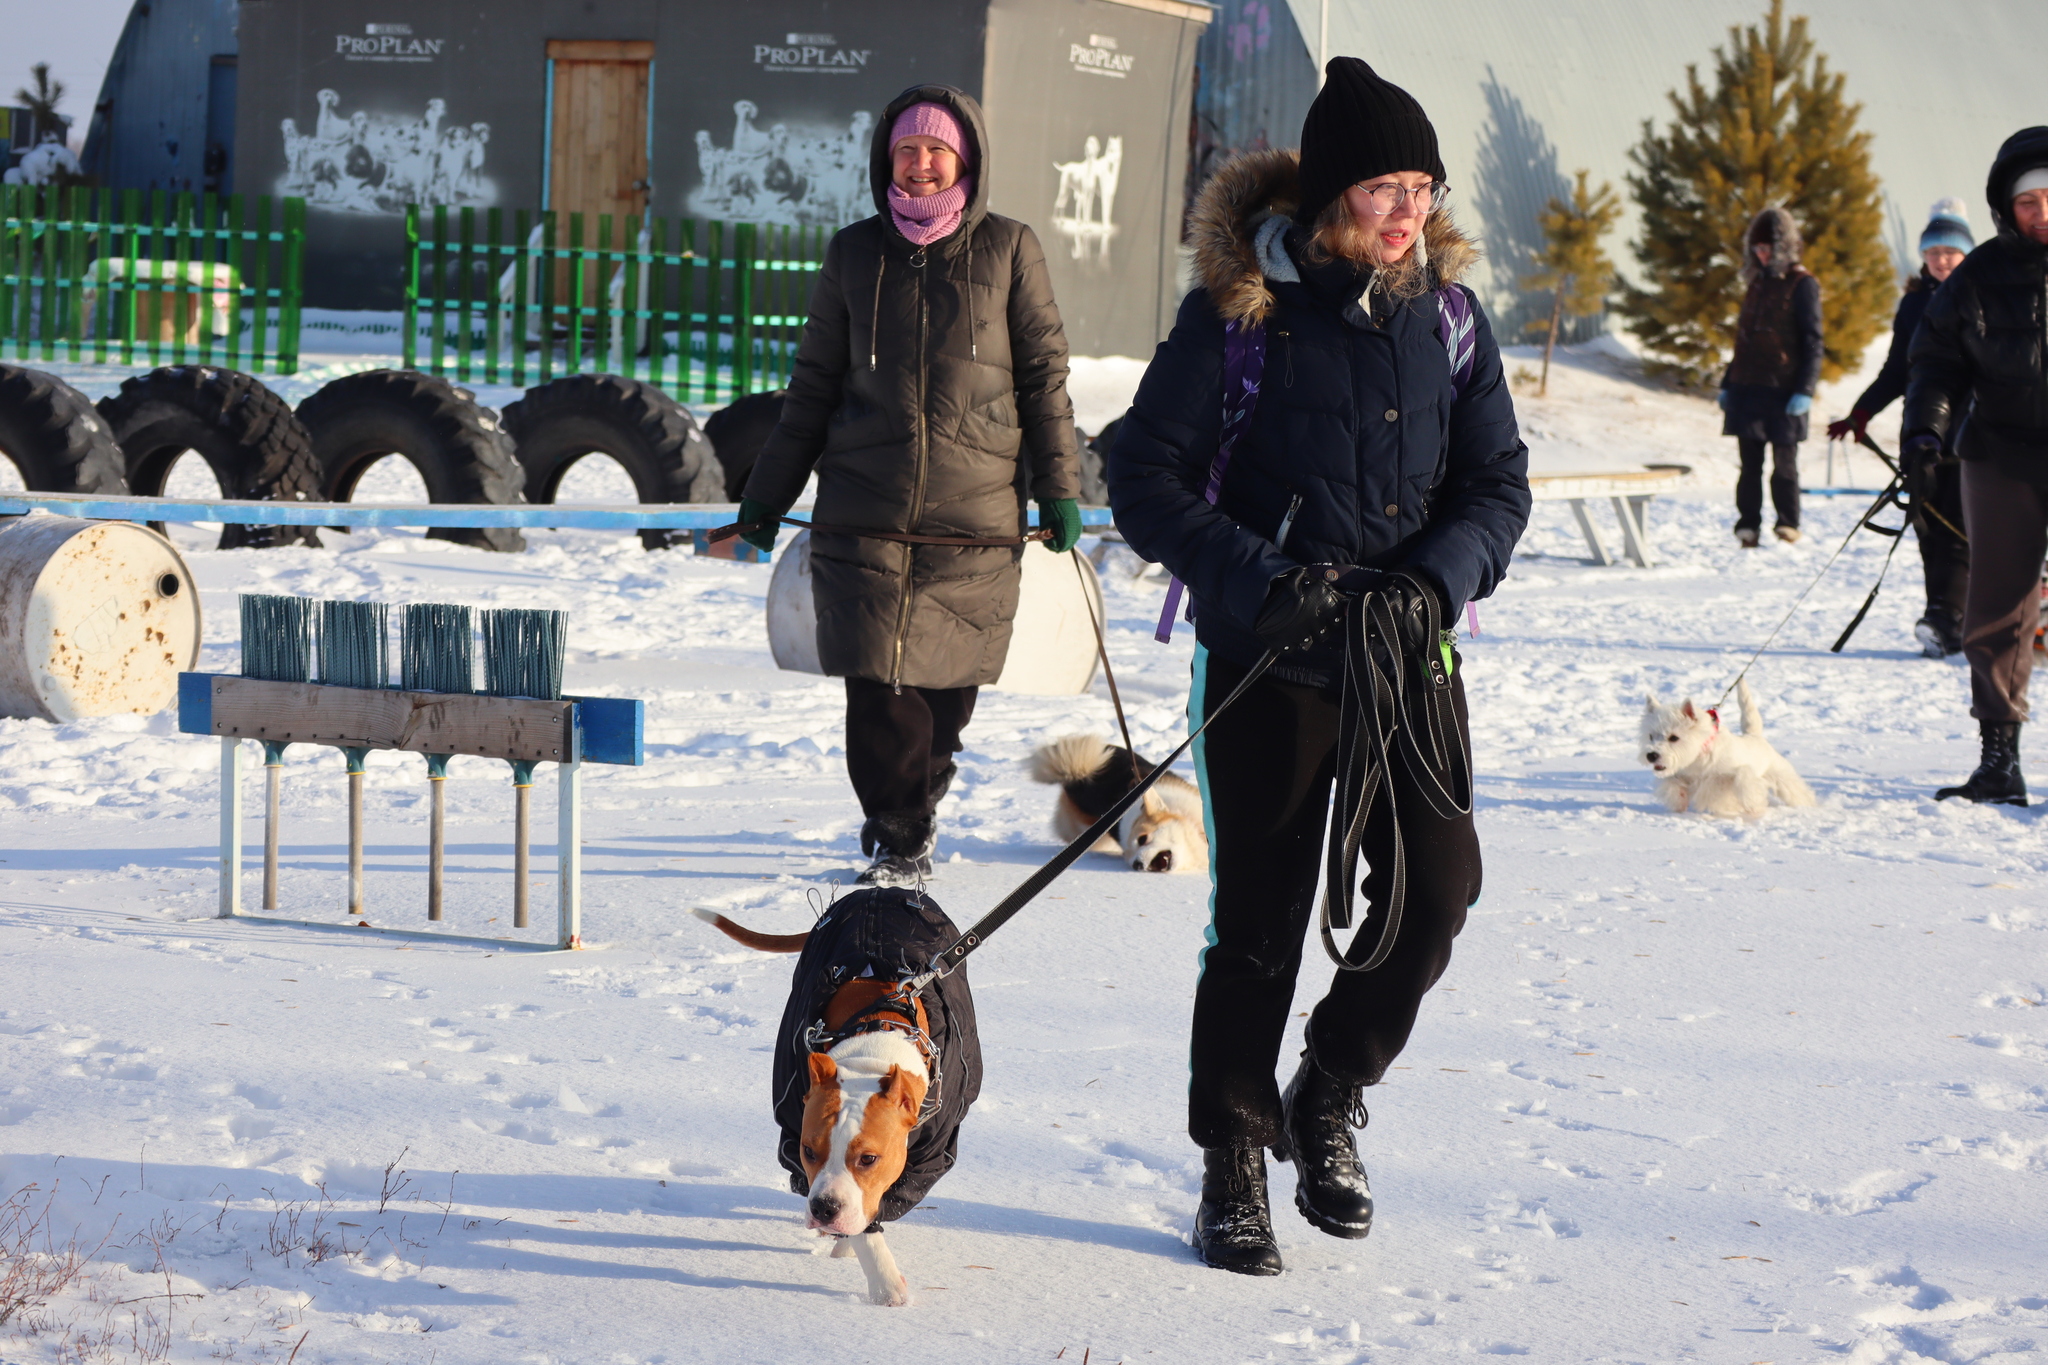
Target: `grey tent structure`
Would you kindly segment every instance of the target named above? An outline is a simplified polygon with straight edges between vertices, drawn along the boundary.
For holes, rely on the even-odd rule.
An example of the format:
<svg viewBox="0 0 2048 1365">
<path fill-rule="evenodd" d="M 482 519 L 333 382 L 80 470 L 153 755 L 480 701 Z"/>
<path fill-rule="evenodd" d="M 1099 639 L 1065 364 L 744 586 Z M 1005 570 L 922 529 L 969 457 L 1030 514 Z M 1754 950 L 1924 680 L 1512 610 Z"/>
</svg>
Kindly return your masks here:
<svg viewBox="0 0 2048 1365">
<path fill-rule="evenodd" d="M 233 155 L 235 140 L 238 0 L 141 0 L 130 10 L 93 110 L 82 161 L 84 170 L 104 186 L 127 189 L 229 193 L 235 190 Z"/>
</svg>

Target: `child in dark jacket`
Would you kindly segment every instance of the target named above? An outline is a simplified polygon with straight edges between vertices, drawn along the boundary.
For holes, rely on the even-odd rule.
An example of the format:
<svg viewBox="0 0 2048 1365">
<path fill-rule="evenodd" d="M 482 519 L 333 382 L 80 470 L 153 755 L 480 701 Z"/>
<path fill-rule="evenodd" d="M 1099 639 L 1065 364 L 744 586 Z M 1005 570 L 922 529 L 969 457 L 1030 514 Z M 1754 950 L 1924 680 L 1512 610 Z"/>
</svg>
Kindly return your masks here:
<svg viewBox="0 0 2048 1365">
<path fill-rule="evenodd" d="M 1914 631 L 1926 658 L 1942 658 L 1962 650 L 1962 621 L 1968 569 L 1968 547 L 1963 532 L 1960 467 L 1949 444 L 1936 460 L 1913 459 L 1903 464 L 1913 524 L 1923 560 L 1927 606 Z M 1890 347 L 1879 374 L 1852 406 L 1851 415 L 1827 426 L 1828 439 L 1865 438 L 1868 420 L 1906 392 L 1912 339 L 1934 293 L 1975 246 L 1965 206 L 1960 199 L 1945 198 L 1934 203 L 1919 242 L 1923 265 L 1918 275 L 1907 283 L 1896 313 Z"/>
</svg>

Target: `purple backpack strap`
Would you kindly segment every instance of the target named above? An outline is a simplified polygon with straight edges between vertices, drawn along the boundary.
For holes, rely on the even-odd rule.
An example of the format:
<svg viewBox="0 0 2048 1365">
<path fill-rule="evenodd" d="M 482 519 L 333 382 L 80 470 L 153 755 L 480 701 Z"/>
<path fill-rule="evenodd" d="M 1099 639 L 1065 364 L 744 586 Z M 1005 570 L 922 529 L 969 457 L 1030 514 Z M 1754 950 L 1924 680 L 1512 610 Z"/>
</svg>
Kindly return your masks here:
<svg viewBox="0 0 2048 1365">
<path fill-rule="evenodd" d="M 1454 400 L 1460 396 L 1473 371 L 1476 352 L 1476 328 L 1470 296 L 1458 285 L 1447 285 L 1436 291 L 1440 307 L 1438 337 L 1445 347 L 1451 368 Z"/>
<path fill-rule="evenodd" d="M 1222 386 L 1222 419 L 1217 452 L 1211 464 L 1203 498 L 1212 506 L 1218 501 L 1221 485 L 1236 445 L 1249 426 L 1257 404 L 1265 360 L 1266 340 L 1263 323 L 1234 320 L 1226 323 Z M 1164 606 L 1154 635 L 1160 643 L 1169 642 L 1184 590 L 1183 582 L 1174 576 L 1170 582 Z"/>
</svg>

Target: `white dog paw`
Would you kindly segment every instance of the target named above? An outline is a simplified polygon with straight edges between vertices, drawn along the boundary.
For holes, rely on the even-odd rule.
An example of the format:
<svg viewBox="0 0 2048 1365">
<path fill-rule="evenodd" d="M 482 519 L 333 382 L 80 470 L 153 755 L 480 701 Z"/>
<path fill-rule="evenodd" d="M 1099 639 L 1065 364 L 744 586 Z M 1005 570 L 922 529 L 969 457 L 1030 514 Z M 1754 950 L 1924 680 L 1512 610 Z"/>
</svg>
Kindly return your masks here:
<svg viewBox="0 0 2048 1365">
<path fill-rule="evenodd" d="M 899 1275 L 894 1286 L 874 1289 L 870 1295 L 870 1301 L 880 1306 L 889 1307 L 907 1306 L 911 1301 L 906 1281 Z"/>
</svg>

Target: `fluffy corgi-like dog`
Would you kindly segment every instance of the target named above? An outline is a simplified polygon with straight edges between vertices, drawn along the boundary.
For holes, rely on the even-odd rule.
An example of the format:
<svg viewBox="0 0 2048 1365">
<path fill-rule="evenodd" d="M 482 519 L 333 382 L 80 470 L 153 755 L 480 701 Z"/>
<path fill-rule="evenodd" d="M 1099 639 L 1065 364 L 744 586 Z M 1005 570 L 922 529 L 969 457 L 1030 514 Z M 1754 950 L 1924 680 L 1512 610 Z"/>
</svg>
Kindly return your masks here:
<svg viewBox="0 0 2048 1365">
<path fill-rule="evenodd" d="M 1766 740 L 1761 714 L 1746 681 L 1738 680 L 1737 691 L 1743 725 L 1741 734 L 1723 729 L 1715 709 L 1697 709 L 1689 698 L 1677 706 L 1663 704 L 1654 694 L 1647 696 L 1640 731 L 1640 755 L 1657 776 L 1656 795 L 1674 812 L 1696 811 L 1711 816 L 1759 817 L 1766 811 L 1773 796 L 1788 807 L 1813 807 L 1816 798 L 1797 772 Z"/>
<path fill-rule="evenodd" d="M 1163 873 L 1199 873 L 1208 871 L 1209 852 L 1199 792 L 1194 785 L 1169 771 L 1120 819 L 1114 838 L 1106 834 L 1093 850 L 1123 857 L 1133 870 Z M 1155 766 L 1141 757 L 1134 758 L 1128 749 L 1111 745 L 1099 736 L 1065 736 L 1035 751 L 1030 767 L 1034 780 L 1061 787 L 1052 820 L 1053 831 L 1064 842 L 1078 837 Z"/>
</svg>

